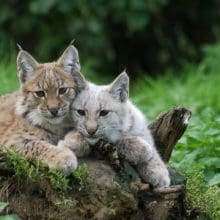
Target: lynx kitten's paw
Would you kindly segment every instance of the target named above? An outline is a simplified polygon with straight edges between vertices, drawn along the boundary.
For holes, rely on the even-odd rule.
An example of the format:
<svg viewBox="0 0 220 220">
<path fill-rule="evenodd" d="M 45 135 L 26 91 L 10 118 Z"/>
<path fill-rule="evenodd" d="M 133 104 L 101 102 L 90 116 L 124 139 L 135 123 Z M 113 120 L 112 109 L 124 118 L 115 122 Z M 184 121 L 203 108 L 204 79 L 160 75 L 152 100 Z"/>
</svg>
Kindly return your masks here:
<svg viewBox="0 0 220 220">
<path fill-rule="evenodd" d="M 75 155 L 70 149 L 62 147 L 58 147 L 52 150 L 54 151 L 52 153 L 51 151 L 47 157 L 47 160 L 45 159 L 42 160 L 51 168 L 63 171 L 67 176 L 77 168 L 77 159 Z"/>
<path fill-rule="evenodd" d="M 88 155 L 90 152 L 90 148 L 88 144 L 84 138 L 80 133 L 75 131 L 71 131 L 65 136 L 64 140 L 59 141 L 58 146 L 61 147 L 66 147 L 70 149 L 74 152 L 77 157 L 80 157 Z"/>
<path fill-rule="evenodd" d="M 133 165 L 136 165 L 140 163 L 141 162 L 146 162 L 150 160 L 153 156 L 154 151 L 152 149 L 151 145 L 145 140 L 141 137 L 135 136 L 124 136 L 120 141 L 117 146 L 117 150 L 120 157 L 126 160 Z"/>
<path fill-rule="evenodd" d="M 137 166 L 138 171 L 143 180 L 150 183 L 155 188 L 167 187 L 170 186 L 170 180 L 169 173 L 165 165 L 162 161 L 152 161 L 149 163 L 142 163 Z"/>
</svg>

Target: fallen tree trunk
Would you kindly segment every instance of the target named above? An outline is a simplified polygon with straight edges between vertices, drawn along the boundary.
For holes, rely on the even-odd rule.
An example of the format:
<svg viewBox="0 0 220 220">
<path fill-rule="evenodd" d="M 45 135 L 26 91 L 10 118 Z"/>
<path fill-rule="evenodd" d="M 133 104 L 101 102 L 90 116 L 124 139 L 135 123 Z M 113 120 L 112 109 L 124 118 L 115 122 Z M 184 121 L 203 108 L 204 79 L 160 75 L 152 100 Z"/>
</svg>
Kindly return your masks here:
<svg viewBox="0 0 220 220">
<path fill-rule="evenodd" d="M 104 160 L 98 160 L 93 157 L 83 159 L 79 162 L 87 163 L 89 172 L 87 190 L 83 192 L 75 192 L 67 194 L 71 201 L 75 201 L 74 207 L 68 207 L 65 203 L 58 206 L 54 206 L 54 196 L 48 195 L 49 193 L 41 189 L 31 188 L 27 188 L 21 193 L 9 193 L 6 185 L 0 192 L 0 201 L 7 199 L 10 205 L 10 211 L 17 214 L 25 219 L 31 218 L 46 219 L 135 219 L 148 219 L 152 220 L 161 219 L 159 220 L 185 219 L 186 215 L 185 204 L 185 179 L 172 168 L 170 168 L 170 173 L 172 182 L 172 186 L 168 188 L 155 190 L 150 190 L 149 185 L 141 182 L 136 172 L 129 164 L 125 163 L 122 172 L 117 172 Z M 172 152 L 176 143 L 183 134 L 186 128 L 191 115 L 190 111 L 184 108 L 174 108 L 160 115 L 153 123 L 149 125 L 155 140 L 157 146 L 162 158 L 168 163 Z M 11 168 L 7 167 L 4 161 L 5 159 L 3 154 L 0 155 L 0 176 L 12 176 L 13 172 Z M 108 145 L 107 151 L 117 159 L 117 155 L 114 150 Z M 125 179 L 122 173 L 126 173 Z M 6 183 L 11 186 L 11 183 Z"/>
</svg>

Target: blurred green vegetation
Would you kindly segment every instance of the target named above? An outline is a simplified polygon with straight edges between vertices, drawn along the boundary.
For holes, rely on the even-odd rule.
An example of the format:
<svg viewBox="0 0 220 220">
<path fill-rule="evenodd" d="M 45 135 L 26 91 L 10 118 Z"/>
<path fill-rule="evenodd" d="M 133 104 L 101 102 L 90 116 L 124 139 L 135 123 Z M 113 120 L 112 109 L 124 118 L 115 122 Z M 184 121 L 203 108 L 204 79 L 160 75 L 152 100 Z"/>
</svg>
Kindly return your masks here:
<svg viewBox="0 0 220 220">
<path fill-rule="evenodd" d="M 179 67 L 183 65 L 187 62 L 197 62 L 201 57 L 201 46 L 207 43 L 215 42 L 219 36 L 220 30 L 219 26 L 220 18 L 219 14 L 220 4 L 218 0 L 203 1 L 199 0 L 189 1 L 180 0 L 176 1 L 168 0 L 125 0 L 115 1 L 93 0 L 88 1 L 84 0 L 77 0 L 71 1 L 65 0 L 61 1 L 57 0 L 32 0 L 28 1 L 16 0 L 0 1 L 0 42 L 4 52 L 11 48 L 15 49 L 15 42 L 19 43 L 27 50 L 34 54 L 43 61 L 50 59 L 55 59 L 74 37 L 76 44 L 81 54 L 83 64 L 89 65 L 91 69 L 103 75 L 107 74 L 116 75 L 126 67 L 130 75 L 133 76 L 142 71 L 146 73 L 156 74 L 162 72 L 169 67 Z"/>
<path fill-rule="evenodd" d="M 0 215 L 0 220 L 20 220 L 20 218 L 16 215 L 6 215 L 2 216 L 1 213 L 6 209 L 9 204 L 5 202 L 0 202 L 0 213 L 1 217 Z"/>
</svg>

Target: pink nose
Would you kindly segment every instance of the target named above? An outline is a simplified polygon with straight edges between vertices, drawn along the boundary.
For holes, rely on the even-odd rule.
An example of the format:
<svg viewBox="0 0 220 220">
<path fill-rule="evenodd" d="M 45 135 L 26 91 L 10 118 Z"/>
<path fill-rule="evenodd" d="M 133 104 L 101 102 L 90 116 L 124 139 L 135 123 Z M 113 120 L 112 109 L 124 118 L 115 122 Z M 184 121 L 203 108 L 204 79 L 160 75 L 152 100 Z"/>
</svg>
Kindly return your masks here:
<svg viewBox="0 0 220 220">
<path fill-rule="evenodd" d="M 98 126 L 96 122 L 94 121 L 87 121 L 86 124 L 86 129 L 89 135 L 94 135 L 96 132 L 98 128 Z"/>
</svg>

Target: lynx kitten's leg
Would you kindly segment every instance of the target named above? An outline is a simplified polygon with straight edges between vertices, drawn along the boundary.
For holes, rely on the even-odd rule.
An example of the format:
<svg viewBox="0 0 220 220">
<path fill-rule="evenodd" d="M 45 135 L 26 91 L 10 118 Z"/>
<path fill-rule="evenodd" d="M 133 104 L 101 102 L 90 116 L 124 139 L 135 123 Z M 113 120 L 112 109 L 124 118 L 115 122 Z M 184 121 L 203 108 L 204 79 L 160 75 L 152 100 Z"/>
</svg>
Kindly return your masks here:
<svg viewBox="0 0 220 220">
<path fill-rule="evenodd" d="M 70 131 L 65 137 L 64 140 L 59 141 L 58 146 L 65 147 L 69 148 L 70 149 L 74 152 L 77 157 L 81 157 L 85 156 L 89 154 L 91 150 L 87 142 L 82 135 L 78 132 L 74 131 Z"/>
<path fill-rule="evenodd" d="M 133 165 L 136 165 L 140 163 L 141 162 L 146 162 L 150 160 L 152 158 L 154 149 L 141 137 L 128 136 L 124 136 L 120 141 L 117 146 L 117 150 L 119 154 L 120 157 L 123 158 Z"/>
<path fill-rule="evenodd" d="M 144 181 L 148 182 L 153 185 L 153 187 L 159 188 L 160 187 L 166 187 L 170 185 L 170 180 L 168 171 L 166 166 L 162 160 L 154 147 L 148 144 L 146 140 L 141 137 L 124 137 L 120 142 L 118 146 L 118 152 L 120 156 L 129 162 L 137 167 L 137 170 L 140 175 Z"/>
<path fill-rule="evenodd" d="M 15 147 L 9 147 L 16 151 L 15 152 L 19 153 L 23 155 L 28 159 L 35 160 L 40 160 L 45 164 L 51 168 L 63 171 L 66 175 L 69 175 L 72 171 L 76 169 L 77 165 L 77 159 L 75 155 L 70 149 L 63 147 L 58 147 L 49 143 L 46 141 L 29 140 L 29 141 L 26 140 L 25 144 L 20 147 L 18 145 Z"/>
</svg>

